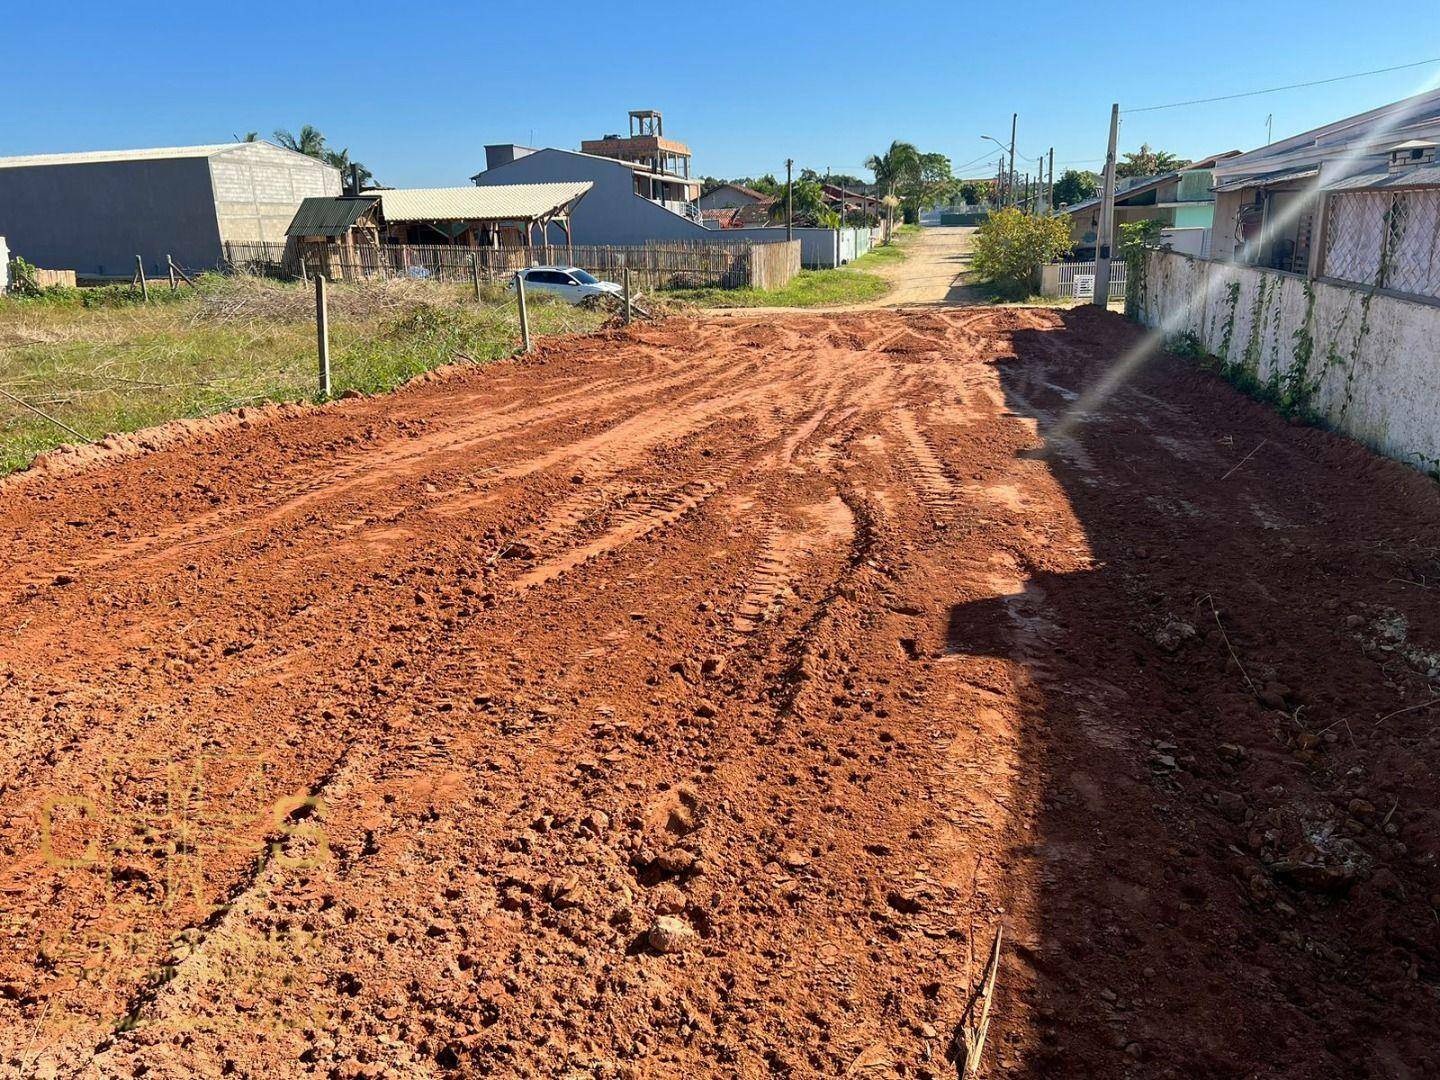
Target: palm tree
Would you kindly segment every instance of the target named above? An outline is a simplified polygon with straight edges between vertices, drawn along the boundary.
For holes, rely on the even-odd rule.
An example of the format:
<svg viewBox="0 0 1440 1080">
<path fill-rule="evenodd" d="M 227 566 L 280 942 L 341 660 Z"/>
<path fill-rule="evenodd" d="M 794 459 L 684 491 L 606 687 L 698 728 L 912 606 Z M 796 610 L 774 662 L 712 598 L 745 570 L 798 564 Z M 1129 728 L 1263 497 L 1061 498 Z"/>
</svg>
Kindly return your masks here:
<svg viewBox="0 0 1440 1080">
<path fill-rule="evenodd" d="M 321 160 L 325 151 L 325 139 L 322 133 L 310 124 L 301 126 L 298 137 L 285 129 L 276 129 L 273 134 L 276 141 L 281 147 Z"/>
<path fill-rule="evenodd" d="M 896 139 L 884 155 L 872 155 L 865 163 L 865 167 L 874 173 L 876 185 L 884 190 L 886 196 L 893 200 L 898 186 L 909 176 L 919 172 L 921 164 L 921 155 L 914 144 Z M 893 216 L 894 206 L 892 201 L 887 207 L 887 237 L 893 230 Z"/>
<path fill-rule="evenodd" d="M 275 141 L 283 147 L 325 162 L 340 171 L 344 185 L 352 181 L 352 166 L 360 187 L 374 178 L 369 169 L 362 164 L 352 161 L 347 148 L 336 151 L 327 145 L 324 135 L 314 126 L 307 124 L 301 127 L 298 136 L 285 129 L 277 129 L 274 133 Z"/>
</svg>

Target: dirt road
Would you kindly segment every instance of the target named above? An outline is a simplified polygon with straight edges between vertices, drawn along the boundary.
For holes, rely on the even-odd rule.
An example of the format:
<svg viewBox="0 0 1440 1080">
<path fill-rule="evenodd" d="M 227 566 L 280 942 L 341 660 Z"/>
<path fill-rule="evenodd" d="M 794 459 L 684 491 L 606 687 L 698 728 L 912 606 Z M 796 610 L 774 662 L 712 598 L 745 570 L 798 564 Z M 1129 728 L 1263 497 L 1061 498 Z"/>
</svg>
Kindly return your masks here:
<svg viewBox="0 0 1440 1080">
<path fill-rule="evenodd" d="M 1158 360 L 1060 439 L 1044 439 L 1135 334 L 1121 319 L 1088 310 L 959 309 L 669 324 L 549 345 L 539 354 L 317 411 L 288 409 L 70 476 L 21 478 L 0 488 L 0 708 L 5 742 L 0 765 L 0 1073 L 10 1076 L 954 1076 L 953 1041 L 999 926 L 1006 929 L 982 1076 L 1426 1076 L 1438 1073 L 1435 699 L 1440 671 L 1440 500 L 1431 481 L 1321 432 L 1292 426 L 1179 361 Z"/>
<path fill-rule="evenodd" d="M 892 281 L 892 290 L 873 305 L 890 307 L 974 303 L 975 299 L 961 282 L 968 265 L 971 239 L 976 231 L 973 227 L 932 226 L 924 228 L 907 246 L 907 256 L 904 262 L 885 264 L 877 272 Z"/>
</svg>

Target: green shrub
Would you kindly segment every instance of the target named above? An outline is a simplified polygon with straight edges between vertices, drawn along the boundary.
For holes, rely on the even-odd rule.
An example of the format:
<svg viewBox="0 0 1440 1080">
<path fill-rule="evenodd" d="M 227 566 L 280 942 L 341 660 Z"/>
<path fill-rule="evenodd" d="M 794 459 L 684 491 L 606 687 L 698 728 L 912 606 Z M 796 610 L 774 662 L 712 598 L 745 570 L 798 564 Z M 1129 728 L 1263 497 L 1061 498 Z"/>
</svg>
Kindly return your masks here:
<svg viewBox="0 0 1440 1080">
<path fill-rule="evenodd" d="M 993 213 L 978 227 L 974 238 L 972 267 L 977 276 L 995 285 L 998 290 L 1020 294 L 1027 293 L 1039 268 L 1068 254 L 1072 247 L 1069 217 L 1028 215 L 1015 208 L 1006 208 Z"/>
</svg>

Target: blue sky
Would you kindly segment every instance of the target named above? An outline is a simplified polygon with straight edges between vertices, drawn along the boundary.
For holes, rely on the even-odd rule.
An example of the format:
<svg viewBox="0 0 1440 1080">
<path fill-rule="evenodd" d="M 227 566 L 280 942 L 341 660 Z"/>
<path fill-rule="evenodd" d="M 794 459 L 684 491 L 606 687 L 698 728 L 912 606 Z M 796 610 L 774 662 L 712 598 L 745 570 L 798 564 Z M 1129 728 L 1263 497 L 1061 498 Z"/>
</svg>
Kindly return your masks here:
<svg viewBox="0 0 1440 1080">
<path fill-rule="evenodd" d="M 0 99 L 0 155 L 225 141 L 233 134 L 313 123 L 390 185 L 460 185 L 483 164 L 483 144 L 505 140 L 576 148 L 580 139 L 623 128 L 629 108 L 662 109 L 668 134 L 691 144 L 696 172 L 730 176 L 780 172 L 788 155 L 800 165 L 860 173 L 865 156 L 900 137 L 948 154 L 957 167 L 988 152 L 980 134 L 1007 139 L 1011 111 L 1020 112 L 1019 154 L 1034 156 L 1054 145 L 1058 169 L 1102 158 L 1110 102 L 1136 107 L 1297 82 L 1440 56 L 1440 11 L 1433 0 L 1398 0 L 1365 5 L 1327 0 L 1195 4 L 1077 3 L 701 4 L 546 3 L 270 3 L 129 5 L 72 0 L 62 4 L 7 4 L 3 54 L 7 91 Z M 1242 100 L 1130 115 L 1122 126 L 1121 151 L 1145 141 L 1190 157 L 1263 144 L 1268 113 L 1277 138 L 1437 85 L 1439 65 Z"/>
</svg>

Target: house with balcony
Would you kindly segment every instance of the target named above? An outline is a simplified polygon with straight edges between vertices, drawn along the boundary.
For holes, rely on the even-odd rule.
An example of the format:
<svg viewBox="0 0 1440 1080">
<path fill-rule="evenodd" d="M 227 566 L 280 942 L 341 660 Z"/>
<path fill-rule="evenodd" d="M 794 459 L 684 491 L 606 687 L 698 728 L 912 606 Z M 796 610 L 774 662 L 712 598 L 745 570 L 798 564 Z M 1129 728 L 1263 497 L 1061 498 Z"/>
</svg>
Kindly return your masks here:
<svg viewBox="0 0 1440 1080">
<path fill-rule="evenodd" d="M 516 144 L 496 144 L 485 146 L 486 168 L 470 178 L 476 186 L 583 182 L 591 185 L 584 201 L 576 207 L 570 221 L 572 243 L 584 245 L 627 245 L 707 239 L 696 202 L 700 194 L 701 182 L 690 177 L 690 152 L 687 145 L 663 136 L 661 114 L 650 109 L 631 112 L 631 135 L 607 135 L 599 139 L 582 141 L 580 150 L 528 147 Z M 555 229 L 550 242 L 564 242 Z"/>
</svg>

